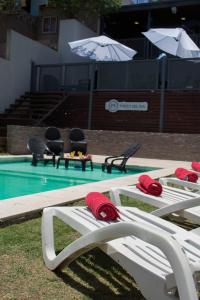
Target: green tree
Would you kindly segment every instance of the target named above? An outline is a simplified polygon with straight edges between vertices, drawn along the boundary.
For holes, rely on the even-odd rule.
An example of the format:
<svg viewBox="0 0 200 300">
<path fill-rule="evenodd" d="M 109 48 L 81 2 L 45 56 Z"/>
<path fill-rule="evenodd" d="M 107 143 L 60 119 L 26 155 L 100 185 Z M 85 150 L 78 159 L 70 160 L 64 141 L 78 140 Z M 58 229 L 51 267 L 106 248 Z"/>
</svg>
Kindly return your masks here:
<svg viewBox="0 0 200 300">
<path fill-rule="evenodd" d="M 0 0 L 0 11 L 4 11 L 5 10 L 10 11 L 8 10 L 13 10 L 15 9 L 15 5 L 16 1 L 14 0 Z"/>
<path fill-rule="evenodd" d="M 49 5 L 53 5 L 65 11 L 66 16 L 71 16 L 73 17 L 78 15 L 80 11 L 84 11 L 90 13 L 90 14 L 101 15 L 109 13 L 121 7 L 122 0 L 49 0 Z"/>
</svg>

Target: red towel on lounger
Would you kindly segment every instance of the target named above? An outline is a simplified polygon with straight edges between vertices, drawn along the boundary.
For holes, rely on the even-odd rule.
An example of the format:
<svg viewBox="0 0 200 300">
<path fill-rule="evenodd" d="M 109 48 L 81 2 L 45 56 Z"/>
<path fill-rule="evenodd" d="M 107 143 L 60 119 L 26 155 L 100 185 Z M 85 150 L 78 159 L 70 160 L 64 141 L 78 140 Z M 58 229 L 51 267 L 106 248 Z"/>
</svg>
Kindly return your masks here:
<svg viewBox="0 0 200 300">
<path fill-rule="evenodd" d="M 196 172 L 200 172 L 200 163 L 198 162 L 192 162 L 191 166 L 193 170 L 198 171 Z"/>
<path fill-rule="evenodd" d="M 115 220 L 119 217 L 118 210 L 111 200 L 104 195 L 98 192 L 91 192 L 86 196 L 85 201 L 87 205 L 90 209 L 96 218 L 101 220 L 108 221 Z"/>
<path fill-rule="evenodd" d="M 177 168 L 175 172 L 176 177 L 179 179 L 191 182 L 196 183 L 198 179 L 198 175 L 196 173 L 183 168 Z"/>
<path fill-rule="evenodd" d="M 139 180 L 139 183 L 135 186 L 142 191 L 147 194 L 150 194 L 156 196 L 160 196 L 162 192 L 162 185 L 157 181 L 153 179 L 147 175 L 141 175 L 138 180 Z"/>
</svg>

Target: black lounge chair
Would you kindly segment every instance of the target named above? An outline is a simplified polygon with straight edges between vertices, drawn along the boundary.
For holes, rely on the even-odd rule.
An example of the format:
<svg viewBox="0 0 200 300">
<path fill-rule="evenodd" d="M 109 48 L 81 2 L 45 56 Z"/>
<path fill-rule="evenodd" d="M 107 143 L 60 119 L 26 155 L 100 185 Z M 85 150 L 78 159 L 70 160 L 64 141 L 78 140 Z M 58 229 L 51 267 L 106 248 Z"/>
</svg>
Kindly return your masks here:
<svg viewBox="0 0 200 300">
<path fill-rule="evenodd" d="M 126 168 L 126 164 L 129 158 L 132 156 L 140 149 L 141 145 L 139 144 L 133 144 L 120 155 L 118 156 L 113 156 L 107 157 L 102 165 L 102 171 L 105 171 L 106 168 L 108 174 L 112 172 L 112 168 L 116 168 L 122 172 L 127 172 Z"/>
<path fill-rule="evenodd" d="M 70 152 L 75 151 L 75 154 L 78 154 L 79 151 L 86 155 L 87 151 L 87 142 L 86 142 L 84 133 L 82 129 L 78 128 L 72 128 L 70 131 L 69 140 L 70 138 Z"/>
<path fill-rule="evenodd" d="M 59 155 L 64 152 L 64 143 L 62 139 L 61 140 L 61 135 L 59 129 L 55 127 L 48 127 L 45 133 L 45 137 L 47 141 L 46 144 L 51 153 L 55 154 L 54 155 L 54 156 Z"/>
<path fill-rule="evenodd" d="M 50 162 L 51 161 L 55 167 L 55 157 L 48 147 L 46 145 L 41 139 L 37 138 L 32 138 L 28 140 L 27 146 L 28 150 L 32 153 L 32 164 L 33 166 L 37 166 L 38 161 L 43 161 L 45 166 L 48 162 Z M 50 158 L 46 158 L 45 159 L 44 154 L 47 153 L 47 152 L 53 156 Z"/>
</svg>

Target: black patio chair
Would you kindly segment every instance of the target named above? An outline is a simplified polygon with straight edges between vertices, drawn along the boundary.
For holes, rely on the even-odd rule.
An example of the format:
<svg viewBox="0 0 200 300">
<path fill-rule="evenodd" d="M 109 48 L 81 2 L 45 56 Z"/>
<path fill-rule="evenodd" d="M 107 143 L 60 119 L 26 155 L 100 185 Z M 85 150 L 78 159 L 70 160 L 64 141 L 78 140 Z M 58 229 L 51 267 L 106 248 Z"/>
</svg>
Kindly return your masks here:
<svg viewBox="0 0 200 300">
<path fill-rule="evenodd" d="M 29 150 L 32 154 L 32 164 L 33 166 L 37 166 L 38 161 L 43 161 L 45 166 L 48 162 L 50 162 L 51 161 L 55 167 L 55 157 L 48 147 L 47 146 L 41 139 L 37 138 L 30 138 L 27 144 L 28 151 Z M 53 157 L 49 158 L 45 158 L 44 154 L 48 153 L 47 152 Z"/>
<path fill-rule="evenodd" d="M 139 144 L 132 144 L 131 146 L 118 156 L 113 156 L 107 157 L 102 165 L 102 171 L 108 170 L 107 171 L 107 173 L 111 173 L 112 172 L 112 168 L 116 168 L 122 172 L 127 172 L 126 168 L 126 164 L 129 158 L 135 154 L 141 147 L 141 145 Z"/>
<path fill-rule="evenodd" d="M 64 142 L 61 138 L 61 135 L 59 129 L 55 127 L 48 127 L 45 133 L 45 139 L 47 140 L 46 144 L 50 151 L 50 152 L 54 154 L 54 156 L 59 155 L 64 152 Z"/>
<path fill-rule="evenodd" d="M 69 140 L 70 138 L 70 152 L 75 151 L 75 154 L 78 154 L 79 151 L 86 155 L 87 151 L 87 142 L 86 142 L 84 133 L 82 129 L 78 128 L 72 128 L 70 131 Z"/>
</svg>

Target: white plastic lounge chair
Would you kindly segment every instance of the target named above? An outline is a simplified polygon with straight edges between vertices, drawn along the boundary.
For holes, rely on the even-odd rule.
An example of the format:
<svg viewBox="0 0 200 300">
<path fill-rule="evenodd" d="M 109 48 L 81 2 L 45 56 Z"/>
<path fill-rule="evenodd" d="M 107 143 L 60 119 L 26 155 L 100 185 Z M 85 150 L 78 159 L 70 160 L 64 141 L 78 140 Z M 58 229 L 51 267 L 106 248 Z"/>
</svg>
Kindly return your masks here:
<svg viewBox="0 0 200 300">
<path fill-rule="evenodd" d="M 117 262 L 132 276 L 133 276 L 145 298 L 149 300 L 198 300 L 195 284 L 197 287 L 197 275 L 200 270 L 200 237 L 196 234 L 185 230 L 169 222 L 135 208 L 125 207 L 118 207 L 119 209 L 121 218 L 119 222 L 107 222 L 97 220 L 86 207 L 77 207 L 55 207 L 45 208 L 43 212 L 42 225 L 42 239 L 43 255 L 46 266 L 50 269 L 54 270 L 70 263 L 82 254 L 93 248 L 98 247 L 113 258 Z M 55 216 L 82 234 L 82 237 L 73 242 L 56 255 L 54 247 L 54 234 L 53 219 Z"/>
<path fill-rule="evenodd" d="M 190 181 L 181 180 L 177 178 L 173 177 L 167 177 L 163 178 L 160 178 L 159 180 L 162 185 L 168 186 L 170 184 L 176 185 L 185 189 L 189 191 L 196 192 L 196 193 L 200 193 L 200 182 L 198 179 L 197 183 L 189 182 Z M 200 176 L 200 173 L 197 175 Z"/>
<path fill-rule="evenodd" d="M 165 185 L 167 186 L 163 186 L 163 191 L 161 196 L 155 196 L 144 193 L 134 186 L 128 186 L 113 188 L 111 188 L 110 193 L 110 197 L 116 205 L 121 205 L 120 195 L 124 195 L 131 198 L 141 201 L 159 208 L 159 209 L 153 211 L 151 214 L 161 217 L 174 213 L 194 222 L 200 225 L 200 195 L 196 193 L 182 189 L 172 187 Z"/>
</svg>

